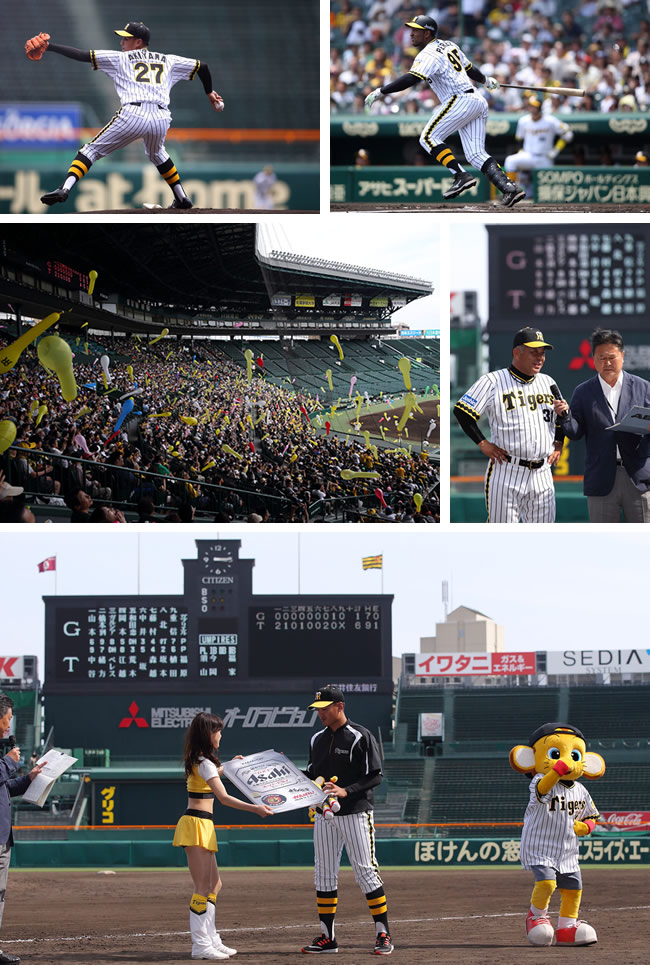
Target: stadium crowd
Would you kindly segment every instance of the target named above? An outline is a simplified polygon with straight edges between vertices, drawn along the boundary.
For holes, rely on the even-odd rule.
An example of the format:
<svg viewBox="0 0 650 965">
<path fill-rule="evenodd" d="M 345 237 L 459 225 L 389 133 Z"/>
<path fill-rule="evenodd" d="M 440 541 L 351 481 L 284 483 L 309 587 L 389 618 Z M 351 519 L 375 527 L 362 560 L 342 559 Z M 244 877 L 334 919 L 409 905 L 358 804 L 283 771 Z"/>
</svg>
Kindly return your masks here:
<svg viewBox="0 0 650 965">
<path fill-rule="evenodd" d="M 100 359 L 111 343 L 95 338 L 89 355 L 77 344 L 74 366 L 79 395 L 71 404 L 63 400 L 58 379 L 41 367 L 34 351 L 24 352 L 15 368 L 0 377 L 0 420 L 12 419 L 17 427 L 15 445 L 0 456 L 0 466 L 7 479 L 0 479 L 0 522 L 30 522 L 23 494 L 33 494 L 32 502 L 68 507 L 72 522 L 191 522 L 199 510 L 204 521 L 299 522 L 337 518 L 349 521 L 439 522 L 438 470 L 425 453 L 416 452 L 405 437 L 394 448 L 368 446 L 357 438 L 325 433 L 326 408 L 310 396 L 270 381 L 257 369 L 249 382 L 244 357 L 241 366 L 210 348 L 169 339 L 156 346 L 116 338 L 105 384 Z M 342 478 L 341 470 L 377 473 L 379 478 Z M 118 430 L 114 431 L 129 396 L 134 404 Z M 424 497 L 418 513 L 413 497 L 416 493 Z"/>
<path fill-rule="evenodd" d="M 437 20 L 440 38 L 455 40 L 485 76 L 493 76 L 501 82 L 521 85 L 577 87 L 587 90 L 586 98 L 553 96 L 544 99 L 543 110 L 563 114 L 579 111 L 645 111 L 650 109 L 650 19 L 644 19 L 648 8 L 638 0 L 586 0 L 573 4 L 552 0 L 463 0 L 462 31 L 457 3 L 423 4 L 408 0 L 333 0 L 331 11 L 331 57 L 330 68 L 332 113 L 361 113 L 366 95 L 408 71 L 417 52 L 410 44 L 410 30 L 404 23 L 423 13 Z M 385 98 L 373 108 L 373 113 L 430 112 L 438 102 L 426 84 L 420 84 L 397 95 Z M 492 93 L 478 87 L 493 111 L 517 111 L 525 107 L 524 91 L 499 89 Z"/>
</svg>

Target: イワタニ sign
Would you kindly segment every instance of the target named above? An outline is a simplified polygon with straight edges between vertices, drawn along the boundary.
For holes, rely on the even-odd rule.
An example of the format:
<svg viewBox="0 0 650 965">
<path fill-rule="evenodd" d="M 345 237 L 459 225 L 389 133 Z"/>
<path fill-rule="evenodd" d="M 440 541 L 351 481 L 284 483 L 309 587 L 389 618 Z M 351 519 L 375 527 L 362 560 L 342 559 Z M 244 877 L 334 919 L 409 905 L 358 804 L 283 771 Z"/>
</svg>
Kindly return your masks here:
<svg viewBox="0 0 650 965">
<path fill-rule="evenodd" d="M 224 774 L 253 804 L 265 804 L 278 813 L 305 807 L 314 807 L 325 801 L 326 795 L 283 754 L 272 750 L 268 750 L 224 763 Z"/>
<path fill-rule="evenodd" d="M 536 674 L 536 660 L 534 652 L 508 653 L 456 653 L 419 654 L 416 659 L 415 668 L 415 676 L 478 676 Z"/>
</svg>

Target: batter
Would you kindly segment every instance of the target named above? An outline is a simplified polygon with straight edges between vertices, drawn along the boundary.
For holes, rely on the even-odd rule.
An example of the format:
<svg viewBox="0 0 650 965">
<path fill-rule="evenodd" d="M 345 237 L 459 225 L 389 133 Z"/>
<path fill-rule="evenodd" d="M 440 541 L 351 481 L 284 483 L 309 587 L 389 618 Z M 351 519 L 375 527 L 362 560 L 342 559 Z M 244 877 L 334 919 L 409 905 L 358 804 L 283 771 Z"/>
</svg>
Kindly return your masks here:
<svg viewBox="0 0 650 965">
<path fill-rule="evenodd" d="M 485 497 L 489 523 L 506 523 L 519 522 L 552 523 L 555 519 L 555 495 L 551 469 L 558 461 L 563 447 L 564 433 L 554 412 L 554 388 L 559 395 L 559 390 L 551 377 L 541 373 L 546 349 L 553 349 L 541 332 L 532 328 L 524 328 L 514 336 L 512 365 L 508 368 L 487 373 L 476 381 L 456 404 L 454 413 L 464 431 L 490 460 L 485 477 Z M 487 440 L 477 424 L 483 414 L 487 415 L 490 428 L 491 441 Z"/>
<path fill-rule="evenodd" d="M 310 708 L 316 708 L 324 728 L 316 732 L 311 739 L 309 762 L 305 772 L 312 780 L 323 776 L 327 779 L 323 786 L 324 791 L 337 797 L 341 810 L 327 821 L 321 813 L 316 814 L 314 828 L 315 869 L 314 874 L 321 934 L 301 950 L 305 953 L 337 953 L 338 945 L 335 937 L 334 920 L 337 906 L 339 866 L 344 846 L 353 869 L 355 878 L 366 898 L 376 929 L 375 954 L 387 955 L 393 951 L 389 930 L 386 898 L 375 854 L 375 834 L 373 818 L 373 788 L 381 783 L 382 775 L 379 751 L 373 735 L 364 727 L 350 721 L 346 716 L 344 708 L 344 694 L 336 687 L 328 685 L 319 690 Z M 334 774 L 337 778 L 336 784 L 329 780 Z"/>
<path fill-rule="evenodd" d="M 171 208 L 192 208 L 192 203 L 185 193 L 177 169 L 165 149 L 164 143 L 172 118 L 169 108 L 170 90 L 178 81 L 198 76 L 213 108 L 217 111 L 224 110 L 223 98 L 212 89 L 212 80 L 208 66 L 201 61 L 149 51 L 150 31 L 143 23 L 127 23 L 124 29 L 115 31 L 121 38 L 121 52 L 106 50 L 82 50 L 47 42 L 46 50 L 83 62 L 91 63 L 94 70 L 101 70 L 113 79 L 122 106 L 107 125 L 77 153 L 61 186 L 41 197 L 42 204 L 49 205 L 65 202 L 75 184 L 86 175 L 95 161 L 139 139 L 143 140 L 146 154 L 170 187 L 174 196 Z"/>
<path fill-rule="evenodd" d="M 422 81 L 428 84 L 440 102 L 421 134 L 420 143 L 426 152 L 455 175 L 453 183 L 443 194 L 444 199 L 451 199 L 476 186 L 478 180 L 466 171 L 445 142 L 446 137 L 458 131 L 467 161 L 487 177 L 502 194 L 500 202 L 504 207 L 511 207 L 526 196 L 520 185 L 511 181 L 497 163 L 485 150 L 485 142 L 488 105 L 471 84 L 471 80 L 484 84 L 487 90 L 496 90 L 500 85 L 494 77 L 486 78 L 480 70 L 473 65 L 454 42 L 436 39 L 437 23 L 432 17 L 421 15 L 405 25 L 411 28 L 411 44 L 419 50 L 410 71 L 388 84 L 371 92 L 365 100 L 366 110 L 380 97 L 407 89 Z"/>
</svg>

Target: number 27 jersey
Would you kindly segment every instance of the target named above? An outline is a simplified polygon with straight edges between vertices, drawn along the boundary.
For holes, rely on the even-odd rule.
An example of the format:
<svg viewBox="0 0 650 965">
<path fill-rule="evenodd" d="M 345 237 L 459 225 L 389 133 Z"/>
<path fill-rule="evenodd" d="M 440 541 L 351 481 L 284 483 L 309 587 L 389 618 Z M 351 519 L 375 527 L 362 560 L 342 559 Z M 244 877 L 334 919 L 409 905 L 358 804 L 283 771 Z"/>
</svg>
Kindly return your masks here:
<svg viewBox="0 0 650 965">
<path fill-rule="evenodd" d="M 122 105 L 132 102 L 149 102 L 168 107 L 170 98 L 170 90 L 179 80 L 192 79 L 200 68 L 200 61 L 169 54 L 162 54 L 144 48 L 130 51 L 90 50 L 91 62 L 94 70 L 98 69 L 109 75 L 113 81 Z"/>
<path fill-rule="evenodd" d="M 473 65 L 454 42 L 442 40 L 434 40 L 421 50 L 416 57 L 409 71 L 413 75 L 427 82 L 442 103 L 454 95 L 466 92 L 473 86 L 465 71 Z"/>
</svg>

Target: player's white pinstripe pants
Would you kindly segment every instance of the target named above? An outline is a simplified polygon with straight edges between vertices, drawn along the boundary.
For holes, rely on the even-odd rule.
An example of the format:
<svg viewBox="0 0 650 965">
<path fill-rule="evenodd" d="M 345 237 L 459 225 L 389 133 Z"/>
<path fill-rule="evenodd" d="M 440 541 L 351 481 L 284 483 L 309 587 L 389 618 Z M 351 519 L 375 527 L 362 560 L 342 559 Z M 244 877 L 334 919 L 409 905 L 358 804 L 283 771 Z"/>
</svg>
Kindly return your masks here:
<svg viewBox="0 0 650 965">
<path fill-rule="evenodd" d="M 480 169 L 490 156 L 485 150 L 485 138 L 488 113 L 488 104 L 478 93 L 462 93 L 454 95 L 436 108 L 420 137 L 420 144 L 431 155 L 435 146 L 444 142 L 449 135 L 458 131 L 467 161 L 473 166 Z"/>
<path fill-rule="evenodd" d="M 163 164 L 169 157 L 164 147 L 164 143 L 171 121 L 171 113 L 165 108 L 143 102 L 141 106 L 125 105 L 118 110 L 110 122 L 89 142 L 81 148 L 80 152 L 92 162 L 117 150 L 138 139 L 143 139 L 146 156 L 156 165 Z"/>
<path fill-rule="evenodd" d="M 489 463 L 485 477 L 485 497 L 489 523 L 554 523 L 556 514 L 555 495 L 552 472 L 548 462 L 544 459 L 544 465 L 538 469 L 531 469 L 510 463 Z"/>
<path fill-rule="evenodd" d="M 321 814 L 316 814 L 314 828 L 314 845 L 315 857 L 314 876 L 315 886 L 318 891 L 330 892 L 337 889 L 339 866 L 344 845 L 356 879 L 364 895 L 381 887 L 383 883 L 380 875 L 375 853 L 375 830 L 372 810 L 358 813 L 343 815 L 337 815 L 331 820 L 325 820 Z"/>
</svg>

